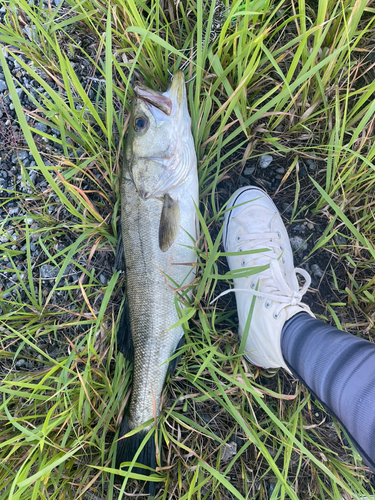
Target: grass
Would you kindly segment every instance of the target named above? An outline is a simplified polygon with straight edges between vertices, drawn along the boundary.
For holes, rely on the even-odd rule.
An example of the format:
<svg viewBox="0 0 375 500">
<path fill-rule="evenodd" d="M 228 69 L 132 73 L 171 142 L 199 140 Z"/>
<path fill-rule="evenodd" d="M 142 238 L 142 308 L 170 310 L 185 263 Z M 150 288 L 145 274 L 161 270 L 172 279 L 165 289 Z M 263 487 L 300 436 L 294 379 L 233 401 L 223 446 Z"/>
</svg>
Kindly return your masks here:
<svg viewBox="0 0 375 500">
<path fill-rule="evenodd" d="M 183 355 L 174 377 L 167 381 L 159 439 L 165 456 L 161 473 L 165 485 L 157 498 L 172 499 L 358 498 L 373 490 L 369 472 L 356 451 L 346 442 L 340 428 L 324 412 L 303 387 L 280 371 L 258 371 L 239 356 L 234 302 L 228 297 L 210 307 L 209 302 L 227 286 L 232 276 L 224 267 L 225 256 L 220 247 L 224 206 L 247 161 L 268 152 L 289 166 L 279 184 L 279 197 L 293 203 L 292 221 L 302 220 L 307 209 L 326 224 L 311 253 L 328 252 L 332 259 L 332 287 L 340 300 L 322 297 L 321 316 L 343 328 L 358 327 L 358 333 L 374 340 L 374 164 L 374 86 L 372 54 L 375 6 L 373 1 L 234 1 L 221 18 L 210 2 L 167 2 L 128 0 L 67 2 L 60 10 L 29 5 L 25 0 L 8 0 L 5 22 L 0 28 L 0 44 L 34 80 L 36 91 L 22 87 L 36 111 L 22 108 L 7 60 L 0 49 L 0 58 L 23 139 L 0 144 L 0 155 L 12 155 L 28 148 L 34 156 L 35 168 L 20 165 L 25 193 L 16 184 L 8 187 L 9 197 L 0 198 L 1 207 L 7 208 L 9 201 L 17 200 L 23 210 L 1 222 L 1 233 L 10 240 L 0 243 L 2 273 L 13 280 L 13 287 L 1 291 L 0 344 L 2 367 L 0 410 L 0 499 L 22 500 L 80 498 L 126 498 L 125 486 L 120 490 L 113 486 L 115 438 L 130 393 L 131 367 L 115 350 L 115 335 L 122 304 L 123 277 L 112 273 L 117 236 L 121 150 L 133 80 L 141 75 L 154 88 L 166 88 L 169 74 L 186 61 L 189 103 L 198 160 L 201 200 L 200 277 L 194 296 Z M 317 157 L 319 168 L 308 179 L 300 176 L 305 159 Z M 225 462 L 220 459 L 231 441 L 238 445 L 234 455 Z M 135 474 L 128 475 L 127 492 L 139 493 Z M 39 121 L 58 131 L 54 137 L 33 127 Z M 47 181 L 42 192 L 34 182 L 35 174 Z M 331 236 L 343 234 L 347 244 L 339 246 Z M 88 61 L 86 79 L 79 79 L 84 61 Z M 345 262 L 344 275 L 335 265 Z M 51 150 L 51 140 L 60 148 Z"/>
</svg>

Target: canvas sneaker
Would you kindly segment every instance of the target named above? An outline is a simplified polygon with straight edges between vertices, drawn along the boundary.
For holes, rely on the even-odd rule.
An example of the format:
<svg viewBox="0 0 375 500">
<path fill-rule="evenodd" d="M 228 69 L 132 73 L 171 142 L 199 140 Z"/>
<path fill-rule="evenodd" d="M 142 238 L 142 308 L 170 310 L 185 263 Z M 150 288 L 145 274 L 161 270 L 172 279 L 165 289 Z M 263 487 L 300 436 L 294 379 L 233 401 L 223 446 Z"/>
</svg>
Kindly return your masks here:
<svg viewBox="0 0 375 500">
<path fill-rule="evenodd" d="M 270 197 L 260 188 L 249 186 L 237 190 L 229 201 L 227 208 L 232 208 L 225 213 L 223 240 L 225 252 L 237 253 L 239 254 L 227 257 L 230 270 L 234 272 L 234 289 L 236 298 L 239 322 L 239 335 L 241 339 L 245 335 L 245 356 L 252 364 L 266 368 L 283 367 L 289 371 L 282 355 L 280 341 L 282 329 L 286 321 L 299 312 L 306 312 L 314 317 L 308 306 L 301 301 L 311 282 L 310 276 L 305 270 L 294 267 L 292 250 L 287 232 L 277 208 Z M 249 327 L 245 328 L 252 303 L 253 311 Z M 300 288 L 297 278 L 298 273 L 305 279 L 304 285 Z"/>
</svg>

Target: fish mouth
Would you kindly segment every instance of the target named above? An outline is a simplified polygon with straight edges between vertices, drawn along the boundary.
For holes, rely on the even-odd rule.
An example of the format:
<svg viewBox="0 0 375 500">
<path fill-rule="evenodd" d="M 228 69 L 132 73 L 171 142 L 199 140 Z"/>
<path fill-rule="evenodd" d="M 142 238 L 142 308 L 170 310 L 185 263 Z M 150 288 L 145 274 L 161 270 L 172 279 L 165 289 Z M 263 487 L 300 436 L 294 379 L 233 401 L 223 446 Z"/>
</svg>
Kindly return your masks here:
<svg viewBox="0 0 375 500">
<path fill-rule="evenodd" d="M 171 98 L 177 108 L 181 107 L 184 99 L 185 93 L 185 80 L 183 72 L 179 69 L 174 75 L 170 87 L 165 94 L 170 93 Z"/>
<path fill-rule="evenodd" d="M 162 93 L 152 89 L 140 83 L 136 83 L 134 90 L 138 98 L 142 99 L 148 106 L 151 112 L 153 112 L 155 108 L 161 111 L 167 116 L 171 116 L 176 110 L 180 108 L 185 94 L 185 83 L 182 71 L 178 70 L 174 75 L 170 86 L 166 92 Z"/>
<path fill-rule="evenodd" d="M 169 117 L 171 113 L 173 106 L 171 99 L 163 94 L 157 91 L 150 89 L 142 84 L 135 84 L 134 90 L 138 98 L 142 99 L 147 104 L 160 110 Z"/>
</svg>

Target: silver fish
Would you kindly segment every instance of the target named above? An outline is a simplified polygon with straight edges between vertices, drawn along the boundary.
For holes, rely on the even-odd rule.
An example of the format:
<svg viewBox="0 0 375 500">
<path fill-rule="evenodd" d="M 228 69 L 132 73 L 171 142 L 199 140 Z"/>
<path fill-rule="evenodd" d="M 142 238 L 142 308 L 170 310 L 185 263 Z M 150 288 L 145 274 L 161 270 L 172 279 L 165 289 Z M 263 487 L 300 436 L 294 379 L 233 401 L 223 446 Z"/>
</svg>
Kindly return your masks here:
<svg viewBox="0 0 375 500">
<path fill-rule="evenodd" d="M 198 182 L 196 158 L 183 73 L 179 71 L 174 75 L 170 88 L 162 94 L 139 84 L 135 86 L 136 97 L 133 102 L 129 124 L 125 160 L 122 173 L 121 194 L 121 230 L 125 257 L 126 289 L 130 320 L 131 337 L 134 349 L 133 387 L 129 409 L 121 425 L 120 437 L 154 417 L 154 405 L 160 413 L 160 399 L 168 367 L 167 361 L 174 353 L 183 335 L 183 326 L 170 328 L 180 320 L 176 309 L 174 288 L 187 286 L 194 278 L 196 255 L 193 247 L 197 237 L 198 223 L 195 205 L 198 206 Z M 117 467 L 123 462 L 132 460 L 151 424 L 142 431 L 118 442 Z M 152 438 L 136 461 L 154 468 L 156 464 Z M 121 343 L 129 345 L 129 338 L 120 338 L 128 333 L 120 330 L 119 337 Z M 143 469 L 132 469 L 137 472 L 148 473 Z"/>
</svg>

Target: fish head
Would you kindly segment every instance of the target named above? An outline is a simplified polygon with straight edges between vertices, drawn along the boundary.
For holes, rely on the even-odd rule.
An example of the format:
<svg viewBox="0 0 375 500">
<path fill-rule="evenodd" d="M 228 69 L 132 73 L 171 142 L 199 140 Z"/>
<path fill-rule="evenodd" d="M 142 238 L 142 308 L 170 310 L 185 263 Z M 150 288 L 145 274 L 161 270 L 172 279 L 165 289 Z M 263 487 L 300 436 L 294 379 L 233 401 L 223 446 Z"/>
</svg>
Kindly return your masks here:
<svg viewBox="0 0 375 500">
<path fill-rule="evenodd" d="M 136 94 L 132 106 L 130 121 L 128 127 L 128 136 L 126 150 L 126 162 L 128 170 L 140 196 L 144 199 L 161 197 L 170 192 L 184 181 L 190 171 L 196 164 L 194 144 L 191 132 L 191 120 L 188 112 L 186 91 L 183 73 L 179 70 L 174 76 L 169 89 L 163 93 L 151 89 L 141 84 L 137 84 L 134 89 Z"/>
</svg>

